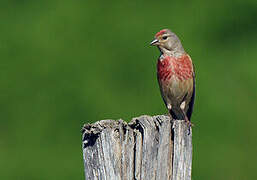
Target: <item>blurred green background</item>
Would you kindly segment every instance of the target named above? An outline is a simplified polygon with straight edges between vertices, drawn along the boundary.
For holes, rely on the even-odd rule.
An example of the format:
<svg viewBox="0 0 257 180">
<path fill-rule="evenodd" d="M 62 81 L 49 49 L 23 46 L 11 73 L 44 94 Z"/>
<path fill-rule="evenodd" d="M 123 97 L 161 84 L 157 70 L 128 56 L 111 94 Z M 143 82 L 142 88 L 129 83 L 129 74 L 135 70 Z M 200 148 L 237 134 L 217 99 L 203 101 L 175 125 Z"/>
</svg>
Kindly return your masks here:
<svg viewBox="0 0 257 180">
<path fill-rule="evenodd" d="M 1 0 L 0 5 L 0 84 L 1 108 L 0 135 L 0 179 L 17 180 L 33 180 L 58 179 L 67 180 L 84 178 L 80 130 L 83 124 L 109 118 L 114 119 L 122 118 L 128 121 L 133 117 L 145 114 L 154 115 L 167 113 L 162 101 L 156 79 L 156 61 L 159 55 L 158 49 L 148 46 L 157 31 L 164 28 L 169 28 L 179 36 L 187 52 L 192 56 L 196 69 L 196 102 L 192 120 L 195 125 L 193 132 L 194 153 L 193 158 L 193 180 L 250 180 L 257 179 L 257 58 L 257 0 L 236 1 L 230 0 L 202 1 L 204 0 L 188 1 L 95 1 L 79 0 L 75 1 L 55 0 L 36 1 L 26 0 Z"/>
</svg>

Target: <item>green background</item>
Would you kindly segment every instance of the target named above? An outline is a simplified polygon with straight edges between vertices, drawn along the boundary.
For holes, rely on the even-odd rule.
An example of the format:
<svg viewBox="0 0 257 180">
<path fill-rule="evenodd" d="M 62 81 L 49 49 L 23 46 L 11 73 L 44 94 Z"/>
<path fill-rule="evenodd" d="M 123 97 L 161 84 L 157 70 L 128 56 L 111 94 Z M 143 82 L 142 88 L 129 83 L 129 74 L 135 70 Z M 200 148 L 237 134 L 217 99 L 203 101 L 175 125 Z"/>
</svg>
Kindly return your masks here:
<svg viewBox="0 0 257 180">
<path fill-rule="evenodd" d="M 128 121 L 133 117 L 145 114 L 154 115 L 167 113 L 161 98 L 156 78 L 156 63 L 159 53 L 157 49 L 148 45 L 156 32 L 164 28 L 169 28 L 179 36 L 185 49 L 191 56 L 196 68 L 196 101 L 192 120 L 195 125 L 193 129 L 194 152 L 193 157 L 193 180 L 257 180 L 257 69 L 257 0 L 176 1 L 98 1 L 78 0 L 74 1 L 56 0 L 36 1 L 28 0 L 0 0 L 0 84 L 0 112 L 1 116 L 0 127 L 0 179 L 15 180 L 84 179 L 80 131 L 82 124 L 108 118 L 115 119 L 123 118 Z"/>
</svg>

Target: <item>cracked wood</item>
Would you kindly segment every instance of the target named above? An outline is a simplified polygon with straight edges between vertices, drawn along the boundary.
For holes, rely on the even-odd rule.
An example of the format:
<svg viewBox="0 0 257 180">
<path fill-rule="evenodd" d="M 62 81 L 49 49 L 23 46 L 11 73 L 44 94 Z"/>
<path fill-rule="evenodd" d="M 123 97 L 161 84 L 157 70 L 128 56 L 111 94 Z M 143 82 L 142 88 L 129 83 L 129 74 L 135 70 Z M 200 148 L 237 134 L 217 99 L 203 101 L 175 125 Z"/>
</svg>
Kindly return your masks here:
<svg viewBox="0 0 257 180">
<path fill-rule="evenodd" d="M 142 116 L 135 118 L 134 117 L 130 123 L 127 123 L 121 120 L 116 121 L 112 120 L 102 120 L 92 124 L 85 124 L 82 129 L 83 139 L 83 155 L 85 175 L 85 180 L 191 180 L 192 152 L 192 131 L 189 132 L 188 126 L 184 120 L 171 120 L 168 116 L 160 115 L 158 116 Z"/>
</svg>

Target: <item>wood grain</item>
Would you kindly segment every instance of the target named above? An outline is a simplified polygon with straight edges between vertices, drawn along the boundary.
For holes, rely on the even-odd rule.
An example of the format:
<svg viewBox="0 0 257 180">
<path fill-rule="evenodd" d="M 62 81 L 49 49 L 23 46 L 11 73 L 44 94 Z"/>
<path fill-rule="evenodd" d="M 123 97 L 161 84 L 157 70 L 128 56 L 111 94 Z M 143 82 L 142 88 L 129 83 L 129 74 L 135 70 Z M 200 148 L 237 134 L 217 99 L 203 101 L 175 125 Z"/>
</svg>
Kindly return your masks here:
<svg viewBox="0 0 257 180">
<path fill-rule="evenodd" d="M 85 175 L 85 180 L 191 180 L 192 152 L 192 130 L 189 134 L 189 128 L 184 120 L 171 120 L 169 116 L 162 115 L 150 117 L 145 115 L 133 119 L 129 124 L 121 120 L 102 120 L 92 124 L 85 124 L 82 129 L 83 147 L 83 155 Z"/>
</svg>

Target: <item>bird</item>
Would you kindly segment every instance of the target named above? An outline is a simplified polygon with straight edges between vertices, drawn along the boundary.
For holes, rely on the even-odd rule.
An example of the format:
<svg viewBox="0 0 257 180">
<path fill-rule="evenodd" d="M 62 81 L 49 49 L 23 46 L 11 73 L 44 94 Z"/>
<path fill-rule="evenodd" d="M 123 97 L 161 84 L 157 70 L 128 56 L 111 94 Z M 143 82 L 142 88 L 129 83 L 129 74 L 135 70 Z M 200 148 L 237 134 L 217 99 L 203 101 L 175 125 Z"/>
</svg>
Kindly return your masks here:
<svg viewBox="0 0 257 180">
<path fill-rule="evenodd" d="M 157 46 L 160 52 L 160 55 L 157 62 L 157 77 L 162 97 L 171 117 L 178 120 L 185 120 L 190 127 L 192 124 L 190 119 L 192 114 L 193 110 L 195 95 L 195 76 L 194 67 L 191 58 L 185 51 L 179 38 L 175 33 L 168 29 L 163 29 L 156 33 L 154 40 L 151 41 L 150 45 Z"/>
</svg>

